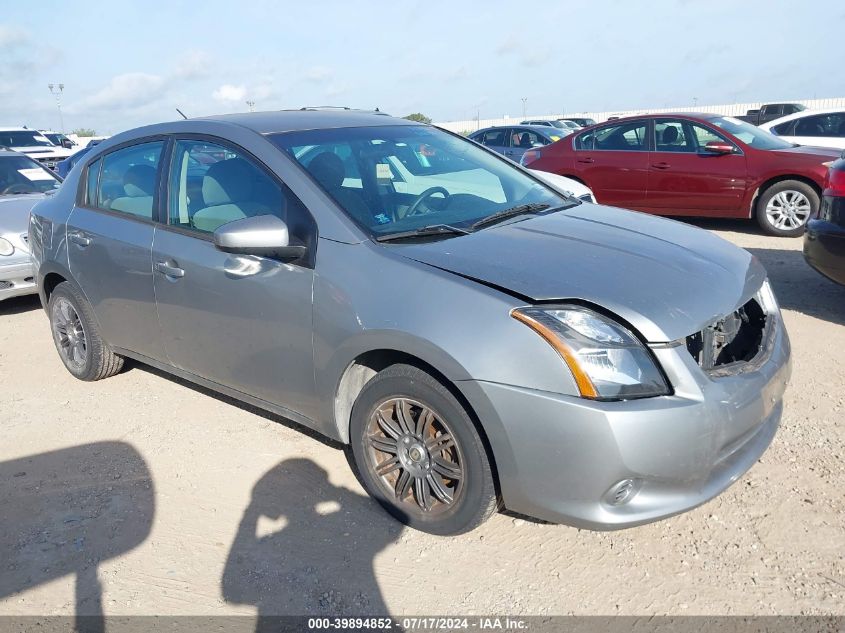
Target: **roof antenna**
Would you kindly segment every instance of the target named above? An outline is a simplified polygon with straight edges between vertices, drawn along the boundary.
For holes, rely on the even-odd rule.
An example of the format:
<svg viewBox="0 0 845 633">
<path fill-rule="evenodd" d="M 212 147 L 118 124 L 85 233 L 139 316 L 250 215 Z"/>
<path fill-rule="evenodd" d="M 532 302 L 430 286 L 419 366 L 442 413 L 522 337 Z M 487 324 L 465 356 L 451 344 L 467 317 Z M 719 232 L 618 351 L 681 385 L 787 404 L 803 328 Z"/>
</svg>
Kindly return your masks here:
<svg viewBox="0 0 845 633">
<path fill-rule="evenodd" d="M 176 110 L 183 118 L 187 120 L 189 118 L 178 108 L 176 108 Z"/>
</svg>

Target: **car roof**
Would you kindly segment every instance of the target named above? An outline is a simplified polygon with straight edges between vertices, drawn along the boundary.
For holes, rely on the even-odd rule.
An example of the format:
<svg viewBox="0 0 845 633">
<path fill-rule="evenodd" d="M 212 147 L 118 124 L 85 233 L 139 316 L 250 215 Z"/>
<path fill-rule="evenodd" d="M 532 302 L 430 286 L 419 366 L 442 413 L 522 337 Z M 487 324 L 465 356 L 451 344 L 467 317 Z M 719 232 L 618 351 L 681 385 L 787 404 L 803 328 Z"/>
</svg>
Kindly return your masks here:
<svg viewBox="0 0 845 633">
<path fill-rule="evenodd" d="M 367 127 L 389 125 L 425 125 L 420 123 L 390 116 L 379 112 L 344 109 L 304 109 L 229 114 L 195 118 L 189 120 L 196 121 L 215 121 L 226 122 L 248 128 L 262 135 L 269 134 L 318 129 L 356 127 Z"/>
<path fill-rule="evenodd" d="M 0 158 L 7 157 L 12 157 L 16 156 L 21 157 L 29 157 L 25 154 L 5 147 L 0 147 Z"/>
<path fill-rule="evenodd" d="M 838 107 L 840 108 L 809 109 L 783 116 L 761 125 L 760 127 L 767 130 L 776 125 L 794 120 L 816 115 L 840 113 L 845 113 L 845 107 Z"/>
<path fill-rule="evenodd" d="M 38 132 L 37 130 L 33 130 L 25 127 L 19 126 L 0 126 L 0 131 L 27 131 Z"/>
</svg>

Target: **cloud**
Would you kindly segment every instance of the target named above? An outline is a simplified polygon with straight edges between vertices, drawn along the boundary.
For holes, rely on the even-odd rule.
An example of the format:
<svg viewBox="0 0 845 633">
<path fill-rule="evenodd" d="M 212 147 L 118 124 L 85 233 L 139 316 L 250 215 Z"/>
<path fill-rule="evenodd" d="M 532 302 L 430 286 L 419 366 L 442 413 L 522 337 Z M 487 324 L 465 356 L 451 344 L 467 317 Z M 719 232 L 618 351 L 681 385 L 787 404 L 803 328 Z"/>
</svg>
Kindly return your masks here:
<svg viewBox="0 0 845 633">
<path fill-rule="evenodd" d="M 19 45 L 28 43 L 30 39 L 29 34 L 22 28 L 14 26 L 9 26 L 0 24 L 0 49 L 5 49 L 19 46 Z"/>
<path fill-rule="evenodd" d="M 107 109 L 126 108 L 142 106 L 153 102 L 162 97 L 166 83 L 166 79 L 158 75 L 135 72 L 118 75 L 112 78 L 107 86 L 76 104 L 74 109 L 78 111 L 85 109 Z"/>
<path fill-rule="evenodd" d="M 304 80 L 311 82 L 317 83 L 329 80 L 334 76 L 334 72 L 331 68 L 324 66 L 313 66 L 306 70 L 303 76 Z"/>
<path fill-rule="evenodd" d="M 246 86 L 242 85 L 237 86 L 229 84 L 223 84 L 212 93 L 212 97 L 216 100 L 224 103 L 243 102 L 247 95 L 247 90 Z"/>
<path fill-rule="evenodd" d="M 199 50 L 195 50 L 184 54 L 174 70 L 173 75 L 181 79 L 186 80 L 197 79 L 206 77 L 210 75 L 213 62 L 212 58 L 207 52 Z"/>
</svg>

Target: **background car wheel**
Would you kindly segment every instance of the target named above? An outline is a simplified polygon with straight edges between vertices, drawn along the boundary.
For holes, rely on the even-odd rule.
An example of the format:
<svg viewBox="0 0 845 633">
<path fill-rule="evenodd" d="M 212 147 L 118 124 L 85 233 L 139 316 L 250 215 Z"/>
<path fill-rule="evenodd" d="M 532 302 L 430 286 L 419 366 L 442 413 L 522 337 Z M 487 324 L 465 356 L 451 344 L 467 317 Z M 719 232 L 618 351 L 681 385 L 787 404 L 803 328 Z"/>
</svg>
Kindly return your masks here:
<svg viewBox="0 0 845 633">
<path fill-rule="evenodd" d="M 60 357 L 70 373 L 81 380 L 92 381 L 112 376 L 120 371 L 124 361 L 123 357 L 113 353 L 101 337 L 90 305 L 77 288 L 68 282 L 63 282 L 57 286 L 51 294 L 48 306 L 48 314 L 54 341 Z"/>
<path fill-rule="evenodd" d="M 764 191 L 757 202 L 757 220 L 765 232 L 771 235 L 789 237 L 794 237 L 803 235 L 806 223 L 819 208 L 819 196 L 813 188 L 804 182 L 792 180 L 777 182 Z"/>
<path fill-rule="evenodd" d="M 378 373 L 363 389 L 353 407 L 350 432 L 352 453 L 359 476 L 366 490 L 400 521 L 413 528 L 439 535 L 457 534 L 470 531 L 485 521 L 497 509 L 497 498 L 491 466 L 483 443 L 468 413 L 448 389 L 427 373 L 409 365 L 394 365 Z"/>
</svg>

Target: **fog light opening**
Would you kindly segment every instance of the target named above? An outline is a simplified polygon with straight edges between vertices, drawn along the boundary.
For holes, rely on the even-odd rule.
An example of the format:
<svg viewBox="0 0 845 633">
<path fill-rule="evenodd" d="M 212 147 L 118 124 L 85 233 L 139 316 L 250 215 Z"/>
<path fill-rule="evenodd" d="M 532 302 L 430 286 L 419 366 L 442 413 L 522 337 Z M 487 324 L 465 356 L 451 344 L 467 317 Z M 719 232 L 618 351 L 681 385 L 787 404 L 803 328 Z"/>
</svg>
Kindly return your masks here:
<svg viewBox="0 0 845 633">
<path fill-rule="evenodd" d="M 612 506 L 621 506 L 626 504 L 632 500 L 640 490 L 641 484 L 641 480 L 637 479 L 623 479 L 612 486 L 605 495 L 605 502 Z"/>
</svg>

